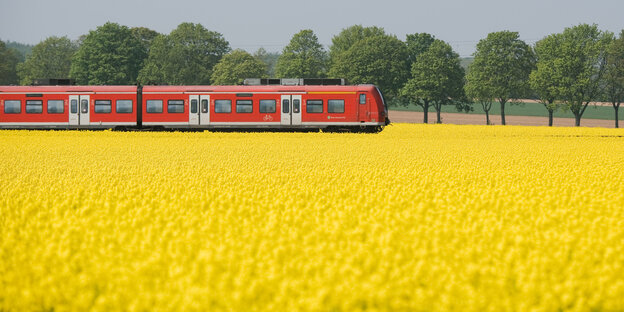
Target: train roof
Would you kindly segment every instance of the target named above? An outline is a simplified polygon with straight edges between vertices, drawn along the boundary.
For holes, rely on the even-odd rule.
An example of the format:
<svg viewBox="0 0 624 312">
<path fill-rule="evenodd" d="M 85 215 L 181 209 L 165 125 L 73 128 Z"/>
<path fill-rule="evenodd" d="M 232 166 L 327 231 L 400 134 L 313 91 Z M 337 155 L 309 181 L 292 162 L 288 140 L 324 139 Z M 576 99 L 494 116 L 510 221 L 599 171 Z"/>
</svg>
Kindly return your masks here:
<svg viewBox="0 0 624 312">
<path fill-rule="evenodd" d="M 71 86 L 0 86 L 0 92 L 20 92 L 29 93 L 44 92 L 42 93 L 51 92 L 62 92 L 66 93 L 75 92 L 137 92 L 137 86 L 130 86 L 126 85 L 120 86 L 75 86 L 69 85 Z"/>
<path fill-rule="evenodd" d="M 247 92 L 312 92 L 316 91 L 329 92 L 343 92 L 347 91 L 356 92 L 365 92 L 375 90 L 375 85 L 348 85 L 344 86 L 338 85 L 323 86 L 315 85 L 291 86 L 281 85 L 266 85 L 244 86 L 245 85 L 229 86 L 196 85 L 194 86 L 143 86 L 143 92 Z M 26 93 L 47 92 L 62 92 L 66 93 L 75 92 L 137 92 L 137 86 L 129 86 L 126 85 L 122 86 L 0 86 L 0 92 L 22 92 Z"/>
<path fill-rule="evenodd" d="M 351 91 L 355 92 L 360 91 L 369 91 L 376 87 L 373 85 L 349 85 L 345 86 L 335 85 L 328 86 L 310 85 L 297 86 L 277 85 L 262 85 L 246 86 L 242 85 L 232 86 L 209 86 L 143 86 L 143 92 L 254 92 L 296 92 L 319 91 L 330 92 L 334 91 L 338 92 L 343 91 Z"/>
</svg>

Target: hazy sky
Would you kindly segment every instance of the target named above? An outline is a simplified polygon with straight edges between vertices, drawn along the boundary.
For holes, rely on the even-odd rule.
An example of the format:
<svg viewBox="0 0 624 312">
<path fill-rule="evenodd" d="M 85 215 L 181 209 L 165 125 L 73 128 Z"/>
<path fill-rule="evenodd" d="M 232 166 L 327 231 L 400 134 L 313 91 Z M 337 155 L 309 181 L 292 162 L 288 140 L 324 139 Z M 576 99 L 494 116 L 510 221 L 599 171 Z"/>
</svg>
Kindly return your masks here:
<svg viewBox="0 0 624 312">
<path fill-rule="evenodd" d="M 108 21 L 115 22 L 132 27 L 143 26 L 167 34 L 181 22 L 200 23 L 210 30 L 223 34 L 233 48 L 240 48 L 252 52 L 262 46 L 269 51 L 280 51 L 288 42 L 293 34 L 302 29 L 312 29 L 327 48 L 331 43 L 331 38 L 349 25 L 380 26 L 403 41 L 407 33 L 428 32 L 451 44 L 462 57 L 473 53 L 476 43 L 490 32 L 504 30 L 518 31 L 523 40 L 532 43 L 551 33 L 561 32 L 564 28 L 582 23 L 595 23 L 603 30 L 618 32 L 624 28 L 624 0 L 567 1 L 559 0 L 481 0 L 471 1 L 449 0 L 414 1 L 376 0 L 345 1 L 333 0 L 270 0 L 256 1 L 236 0 L 204 1 L 182 0 L 98 0 L 0 0 L 0 39 L 35 44 L 49 36 L 68 36 L 73 40 Z"/>
</svg>

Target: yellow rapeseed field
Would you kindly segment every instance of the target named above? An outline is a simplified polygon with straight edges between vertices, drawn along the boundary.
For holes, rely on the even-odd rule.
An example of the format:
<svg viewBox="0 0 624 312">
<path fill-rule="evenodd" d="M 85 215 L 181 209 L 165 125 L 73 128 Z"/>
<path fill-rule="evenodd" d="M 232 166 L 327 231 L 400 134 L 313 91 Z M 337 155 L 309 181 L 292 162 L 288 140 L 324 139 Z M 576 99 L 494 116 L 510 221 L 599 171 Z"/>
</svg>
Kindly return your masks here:
<svg viewBox="0 0 624 312">
<path fill-rule="evenodd" d="M 0 311 L 359 311 L 624 311 L 624 131 L 615 129 L 429 125 L 396 124 L 377 134 L 280 133 L 220 133 L 45 131 L 0 131 Z"/>
</svg>

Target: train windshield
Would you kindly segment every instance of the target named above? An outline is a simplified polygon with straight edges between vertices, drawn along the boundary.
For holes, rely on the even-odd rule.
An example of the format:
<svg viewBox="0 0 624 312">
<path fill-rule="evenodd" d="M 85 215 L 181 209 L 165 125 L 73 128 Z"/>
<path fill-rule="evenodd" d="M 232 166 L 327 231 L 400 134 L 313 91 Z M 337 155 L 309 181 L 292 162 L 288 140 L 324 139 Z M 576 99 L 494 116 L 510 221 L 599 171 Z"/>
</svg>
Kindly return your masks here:
<svg viewBox="0 0 624 312">
<path fill-rule="evenodd" d="M 377 87 L 375 87 L 381 98 L 384 108 L 385 115 L 388 116 L 388 110 L 387 105 L 384 98 L 382 93 L 380 89 Z"/>
</svg>

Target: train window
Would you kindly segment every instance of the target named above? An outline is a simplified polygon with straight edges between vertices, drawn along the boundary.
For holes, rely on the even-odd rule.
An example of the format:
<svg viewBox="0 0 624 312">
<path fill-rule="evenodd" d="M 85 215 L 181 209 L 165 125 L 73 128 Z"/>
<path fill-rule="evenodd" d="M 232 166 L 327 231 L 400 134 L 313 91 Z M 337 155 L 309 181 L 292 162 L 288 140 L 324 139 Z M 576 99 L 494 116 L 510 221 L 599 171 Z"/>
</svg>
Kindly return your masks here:
<svg viewBox="0 0 624 312">
<path fill-rule="evenodd" d="M 260 114 L 261 113 L 275 113 L 276 111 L 276 101 L 274 100 L 260 100 L 259 107 Z"/>
<path fill-rule="evenodd" d="M 111 100 L 95 100 L 94 114 L 95 113 L 111 113 L 112 109 L 111 104 Z"/>
<path fill-rule="evenodd" d="M 48 100 L 47 103 L 47 112 L 51 114 L 59 114 L 64 113 L 64 101 L 62 100 Z"/>
<path fill-rule="evenodd" d="M 289 101 L 288 99 L 284 99 L 282 102 L 282 112 L 285 113 L 289 113 Z"/>
<path fill-rule="evenodd" d="M 359 104 L 366 104 L 366 94 L 360 94 L 359 99 Z"/>
<path fill-rule="evenodd" d="M 26 103 L 26 113 L 42 113 L 43 109 L 42 110 L 43 105 L 43 101 L 39 100 L 27 100 Z"/>
<path fill-rule="evenodd" d="M 131 100 L 116 100 L 116 113 L 132 113 L 133 109 L 133 101 Z"/>
<path fill-rule="evenodd" d="M 252 113 L 253 111 L 253 104 L 252 100 L 237 100 L 236 103 L 236 112 L 239 113 Z"/>
<path fill-rule="evenodd" d="M 196 99 L 192 99 L 190 104 L 190 108 L 191 112 L 192 113 L 194 114 L 198 112 L 198 100 Z"/>
<path fill-rule="evenodd" d="M 202 113 L 208 113 L 208 100 L 206 99 L 202 99 L 201 102 L 201 107 Z"/>
<path fill-rule="evenodd" d="M 215 109 L 215 113 L 231 113 L 232 110 L 231 105 L 231 100 L 216 100 L 214 101 Z"/>
<path fill-rule="evenodd" d="M 70 104 L 71 108 L 70 109 L 72 114 L 77 114 L 78 112 L 78 101 L 76 99 L 72 99 L 70 102 L 71 106 Z"/>
<path fill-rule="evenodd" d="M 306 112 L 309 113 L 323 113 L 323 101 L 321 100 L 307 100 L 306 105 Z"/>
<path fill-rule="evenodd" d="M 81 108 L 81 113 L 87 113 L 88 111 L 88 100 L 86 99 L 82 99 L 80 104 Z"/>
<path fill-rule="evenodd" d="M 345 109 L 345 107 L 344 100 L 328 100 L 328 113 L 344 113 Z"/>
<path fill-rule="evenodd" d="M 300 113 L 300 100 L 298 99 L 293 99 L 293 113 Z"/>
<path fill-rule="evenodd" d="M 19 100 L 5 100 L 4 103 L 4 113 L 7 114 L 17 114 L 21 113 L 21 101 Z"/>
<path fill-rule="evenodd" d="M 147 100 L 146 103 L 146 112 L 149 113 L 162 113 L 163 111 L 163 100 Z"/>
<path fill-rule="evenodd" d="M 168 100 L 168 107 L 167 112 L 170 113 L 184 113 L 184 100 Z"/>
</svg>

